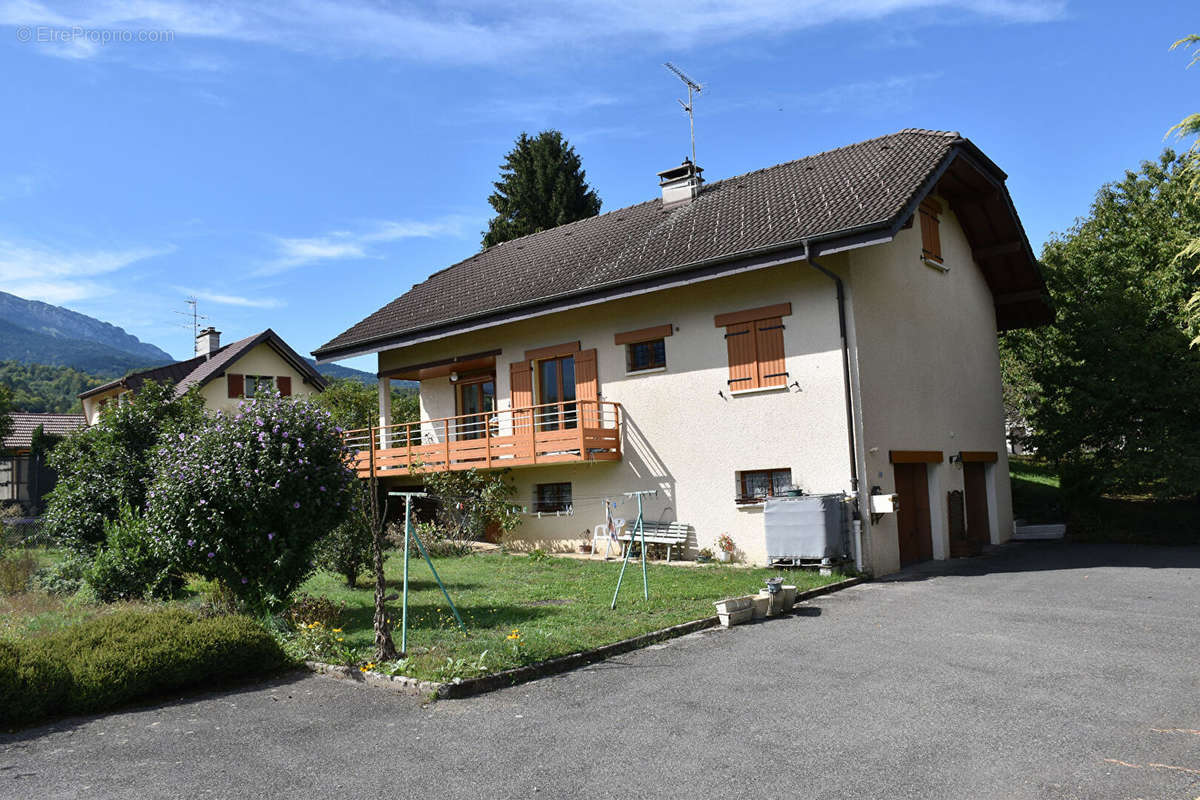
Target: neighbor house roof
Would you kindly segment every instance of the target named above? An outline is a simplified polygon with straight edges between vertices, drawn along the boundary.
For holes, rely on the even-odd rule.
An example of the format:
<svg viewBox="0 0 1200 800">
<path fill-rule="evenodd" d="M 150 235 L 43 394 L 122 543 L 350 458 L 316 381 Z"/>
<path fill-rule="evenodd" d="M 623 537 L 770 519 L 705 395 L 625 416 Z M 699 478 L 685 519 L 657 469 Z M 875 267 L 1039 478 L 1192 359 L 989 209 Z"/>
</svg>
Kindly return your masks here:
<svg viewBox="0 0 1200 800">
<path fill-rule="evenodd" d="M 18 412 L 13 412 L 9 415 L 13 423 L 12 431 L 3 440 L 2 445 L 5 450 L 22 450 L 31 448 L 33 432 L 41 425 L 45 434 L 64 436 L 85 425 L 86 421 L 82 414 L 69 414 Z"/>
<path fill-rule="evenodd" d="M 1039 324 L 1053 317 L 1043 296 L 1046 287 L 1003 182 L 1007 176 L 967 139 L 954 132 L 907 130 L 712 183 L 690 202 L 665 208 L 659 198 L 496 245 L 438 272 L 313 352 L 320 360 L 330 360 L 453 333 L 471 324 L 499 324 L 504 314 L 519 309 L 550 309 L 609 289 L 639 284 L 652 289 L 655 280 L 798 248 L 803 255 L 884 241 L 909 222 L 920 201 L 935 190 L 950 200 L 970 198 L 983 212 L 972 219 L 956 208 L 996 297 L 1000 328 Z M 985 265 L 979 253 L 989 247 L 996 249 Z"/>
<path fill-rule="evenodd" d="M 133 373 L 122 378 L 91 389 L 79 395 L 81 399 L 104 393 L 120 387 L 135 392 L 141 384 L 148 380 L 153 380 L 158 383 L 174 382 L 176 395 L 181 396 L 194 386 L 203 386 L 212 380 L 225 375 L 227 368 L 259 344 L 267 344 L 311 382 L 323 389 L 328 383 L 312 366 L 309 362 L 298 354 L 270 328 L 262 332 L 221 347 L 211 356 L 198 356 L 168 365 Z"/>
</svg>

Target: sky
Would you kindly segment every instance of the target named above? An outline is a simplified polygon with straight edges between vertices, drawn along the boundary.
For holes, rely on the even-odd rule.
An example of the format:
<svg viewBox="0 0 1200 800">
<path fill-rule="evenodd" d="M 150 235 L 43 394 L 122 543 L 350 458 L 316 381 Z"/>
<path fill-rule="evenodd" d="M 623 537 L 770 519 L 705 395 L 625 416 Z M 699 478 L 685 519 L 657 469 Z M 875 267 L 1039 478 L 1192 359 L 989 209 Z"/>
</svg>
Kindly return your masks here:
<svg viewBox="0 0 1200 800">
<path fill-rule="evenodd" d="M 1000 165 L 1035 250 L 1086 212 L 1098 187 L 1162 152 L 1168 127 L 1200 107 L 1200 66 L 1187 71 L 1188 55 L 1167 51 L 1172 41 L 1200 30 L 1200 17 L 1182 2 L 1086 2 L 1082 0 L 618 0 L 513 0 L 392 3 L 385 0 L 281 0 L 243 5 L 170 0 L 70 3 L 0 0 L 0 105 L 5 111 L 0 137 L 0 290 L 78 310 L 115 324 L 183 359 L 192 352 L 187 296 L 228 341 L 272 327 L 299 351 L 308 353 L 437 270 L 476 252 L 492 211 L 486 200 L 505 154 L 520 132 L 559 128 L 580 154 L 589 181 L 608 211 L 654 198 L 657 172 L 678 164 L 690 150 L 682 84 L 661 65 L 671 60 L 706 87 L 695 103 L 697 160 L 710 182 L 908 127 L 960 131 Z M 345 362 L 374 372 L 371 356 Z"/>
</svg>

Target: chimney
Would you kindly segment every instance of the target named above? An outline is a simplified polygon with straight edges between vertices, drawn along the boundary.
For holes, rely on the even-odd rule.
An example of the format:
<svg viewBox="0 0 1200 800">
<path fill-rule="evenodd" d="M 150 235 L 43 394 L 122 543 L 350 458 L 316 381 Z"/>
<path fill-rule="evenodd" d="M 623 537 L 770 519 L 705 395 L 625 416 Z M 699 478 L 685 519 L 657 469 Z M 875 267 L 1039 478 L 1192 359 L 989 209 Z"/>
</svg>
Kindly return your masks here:
<svg viewBox="0 0 1200 800">
<path fill-rule="evenodd" d="M 211 326 L 201 330 L 196 338 L 195 347 L 195 355 L 210 358 L 220 347 L 220 332 Z"/>
<path fill-rule="evenodd" d="M 703 179 L 701 174 L 703 170 L 686 158 L 681 165 L 658 173 L 662 195 L 663 207 L 668 208 L 689 202 L 699 194 Z"/>
</svg>

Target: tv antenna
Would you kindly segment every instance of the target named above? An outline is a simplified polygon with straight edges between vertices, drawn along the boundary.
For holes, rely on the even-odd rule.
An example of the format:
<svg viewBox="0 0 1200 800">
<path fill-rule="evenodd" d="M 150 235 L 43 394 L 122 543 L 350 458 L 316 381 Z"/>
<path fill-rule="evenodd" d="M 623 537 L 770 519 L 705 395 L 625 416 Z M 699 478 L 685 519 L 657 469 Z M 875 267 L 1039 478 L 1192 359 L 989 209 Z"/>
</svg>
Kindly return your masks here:
<svg viewBox="0 0 1200 800">
<path fill-rule="evenodd" d="M 687 86 L 688 94 L 688 99 L 686 103 L 682 100 L 677 100 L 684 111 L 688 114 L 691 139 L 691 161 L 694 166 L 696 162 L 695 139 L 694 129 L 693 96 L 702 92 L 703 86 L 689 77 L 671 62 L 665 62 L 664 66 L 681 80 Z"/>
<path fill-rule="evenodd" d="M 206 315 L 198 313 L 198 299 L 194 296 L 190 296 L 185 299 L 185 303 L 190 307 L 190 311 L 175 311 L 176 314 L 191 318 L 190 326 L 193 332 L 193 343 L 198 336 L 200 321 L 209 319 Z M 182 323 L 181 327 L 188 327 L 188 323 Z"/>
</svg>

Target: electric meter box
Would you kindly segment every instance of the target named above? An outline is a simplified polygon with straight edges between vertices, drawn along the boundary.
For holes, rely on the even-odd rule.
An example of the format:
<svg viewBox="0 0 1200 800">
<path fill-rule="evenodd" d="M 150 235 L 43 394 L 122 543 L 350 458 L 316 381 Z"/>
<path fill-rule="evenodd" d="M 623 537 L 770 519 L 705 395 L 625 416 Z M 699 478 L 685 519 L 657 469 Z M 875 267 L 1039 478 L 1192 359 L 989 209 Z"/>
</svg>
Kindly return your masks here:
<svg viewBox="0 0 1200 800">
<path fill-rule="evenodd" d="M 895 513 L 899 506 L 899 498 L 897 494 L 876 494 L 870 496 L 871 502 L 871 513 L 880 514 Z"/>
</svg>

